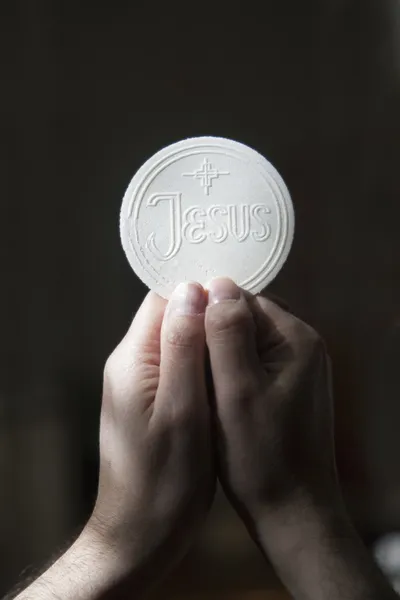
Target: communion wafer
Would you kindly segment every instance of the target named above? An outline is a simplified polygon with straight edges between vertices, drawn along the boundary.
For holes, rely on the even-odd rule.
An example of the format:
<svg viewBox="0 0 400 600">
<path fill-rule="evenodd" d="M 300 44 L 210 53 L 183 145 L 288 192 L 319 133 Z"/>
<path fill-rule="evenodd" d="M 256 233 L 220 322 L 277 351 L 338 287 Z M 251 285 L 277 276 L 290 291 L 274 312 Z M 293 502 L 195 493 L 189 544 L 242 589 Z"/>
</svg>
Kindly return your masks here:
<svg viewBox="0 0 400 600">
<path fill-rule="evenodd" d="M 282 178 L 272 164 L 254 149 L 233 140 L 215 137 L 197 137 L 183 140 L 162 149 L 145 162 L 131 180 L 123 199 L 120 217 L 120 231 L 122 244 L 130 265 L 143 282 L 151 289 L 167 299 L 179 282 L 196 281 L 204 285 L 216 276 L 229 277 L 246 290 L 256 294 L 267 286 L 280 271 L 290 251 L 294 230 L 294 212 L 289 192 Z"/>
</svg>

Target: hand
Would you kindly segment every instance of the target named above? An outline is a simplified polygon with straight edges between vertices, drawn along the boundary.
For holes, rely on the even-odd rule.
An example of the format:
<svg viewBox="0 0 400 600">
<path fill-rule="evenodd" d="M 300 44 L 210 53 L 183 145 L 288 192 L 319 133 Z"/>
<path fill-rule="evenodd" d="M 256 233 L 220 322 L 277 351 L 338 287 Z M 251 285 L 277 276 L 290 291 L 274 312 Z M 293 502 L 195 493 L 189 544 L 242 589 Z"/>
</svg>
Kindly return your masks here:
<svg viewBox="0 0 400 600">
<path fill-rule="evenodd" d="M 98 496 L 92 516 L 79 538 L 67 552 L 17 598 L 23 600 L 33 598 L 48 600 L 58 597 L 68 600 L 100 600 L 137 597 L 171 568 L 186 553 L 212 502 L 215 486 L 215 475 L 210 427 L 210 418 L 205 379 L 205 342 L 204 319 L 207 297 L 201 285 L 191 284 L 178 286 L 168 303 L 150 292 L 135 317 L 127 334 L 108 360 L 105 369 L 100 434 L 100 471 Z"/>
<path fill-rule="evenodd" d="M 218 440 L 218 475 L 227 495 L 248 527 L 250 533 L 265 555 L 270 558 L 283 582 L 297 600 L 394 600 L 396 596 L 371 559 L 347 517 L 337 481 L 334 455 L 330 363 L 322 340 L 313 329 L 266 298 L 246 294 L 229 280 L 218 279 L 210 283 L 205 325 L 214 387 L 215 418 Z"/>
<path fill-rule="evenodd" d="M 330 498 L 336 495 L 337 487 L 334 454 L 329 362 L 322 340 L 312 328 L 264 297 L 245 294 L 229 280 L 218 279 L 211 282 L 209 292 L 209 306 L 206 313 L 206 332 L 212 371 L 219 438 L 218 451 L 220 480 L 227 494 L 244 517 L 254 522 L 265 508 L 289 503 L 300 495 L 309 495 L 317 499 Z"/>
<path fill-rule="evenodd" d="M 91 523 L 96 529 L 101 531 L 108 543 L 119 546 L 126 556 L 130 556 L 134 564 L 144 570 L 157 568 L 157 573 L 167 570 L 186 552 L 212 501 L 215 485 L 210 427 L 210 418 L 204 371 L 205 349 L 204 315 L 208 297 L 202 287 L 196 284 L 181 284 L 173 294 L 165 312 L 166 302 L 152 293 L 147 296 L 125 338 L 110 357 L 105 368 L 100 437 L 100 469 L 99 492 Z"/>
</svg>

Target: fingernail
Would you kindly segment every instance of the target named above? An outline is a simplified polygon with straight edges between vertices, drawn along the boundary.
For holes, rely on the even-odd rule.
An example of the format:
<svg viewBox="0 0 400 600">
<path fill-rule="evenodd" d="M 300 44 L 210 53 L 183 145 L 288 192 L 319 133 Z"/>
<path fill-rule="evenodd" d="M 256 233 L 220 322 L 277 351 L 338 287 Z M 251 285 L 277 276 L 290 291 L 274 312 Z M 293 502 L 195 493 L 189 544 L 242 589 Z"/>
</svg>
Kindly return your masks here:
<svg viewBox="0 0 400 600">
<path fill-rule="evenodd" d="M 170 297 L 168 309 L 180 315 L 195 315 L 204 313 L 207 302 L 207 296 L 203 288 L 200 284 L 188 282 L 190 283 L 185 282 L 178 285 Z"/>
<path fill-rule="evenodd" d="M 225 301 L 235 301 L 239 299 L 241 295 L 241 290 L 231 279 L 225 278 L 216 278 L 211 281 L 208 286 L 208 290 L 209 304 L 216 304 Z"/>
</svg>

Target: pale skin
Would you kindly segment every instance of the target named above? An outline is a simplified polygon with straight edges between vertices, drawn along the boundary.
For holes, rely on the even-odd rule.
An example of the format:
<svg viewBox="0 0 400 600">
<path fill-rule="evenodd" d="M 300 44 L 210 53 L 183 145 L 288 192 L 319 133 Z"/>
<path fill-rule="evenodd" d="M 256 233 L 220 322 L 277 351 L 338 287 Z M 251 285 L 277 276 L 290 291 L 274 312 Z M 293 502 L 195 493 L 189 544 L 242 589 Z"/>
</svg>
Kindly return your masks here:
<svg viewBox="0 0 400 600">
<path fill-rule="evenodd" d="M 198 284 L 181 284 L 167 302 L 151 292 L 147 295 L 124 339 L 112 354 L 105 367 L 100 436 L 100 473 L 98 497 L 93 513 L 78 539 L 45 573 L 17 596 L 18 600 L 110 600 L 141 597 L 180 561 L 189 549 L 211 506 L 217 478 L 260 550 L 273 563 L 281 579 L 296 600 L 393 600 L 397 597 L 367 553 L 346 515 L 337 481 L 333 447 L 332 406 L 329 359 L 322 341 L 313 329 L 267 298 L 246 294 L 228 279 L 212 280 L 208 293 Z M 213 386 L 206 383 L 206 360 L 208 351 Z"/>
</svg>

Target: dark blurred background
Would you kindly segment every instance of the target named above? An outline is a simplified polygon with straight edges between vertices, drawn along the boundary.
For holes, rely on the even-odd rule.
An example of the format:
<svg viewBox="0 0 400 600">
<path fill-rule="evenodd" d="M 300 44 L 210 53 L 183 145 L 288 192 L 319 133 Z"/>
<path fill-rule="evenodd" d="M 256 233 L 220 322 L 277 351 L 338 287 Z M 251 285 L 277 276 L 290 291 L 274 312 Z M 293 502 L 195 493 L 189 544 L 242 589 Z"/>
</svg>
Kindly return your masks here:
<svg viewBox="0 0 400 600">
<path fill-rule="evenodd" d="M 0 100 L 3 149 L 0 185 L 0 594 L 8 590 L 28 565 L 41 565 L 83 526 L 94 501 L 97 481 L 97 442 L 103 363 L 123 335 L 146 290 L 130 269 L 119 242 L 118 217 L 122 196 L 133 174 L 148 157 L 165 145 L 189 136 L 212 135 L 230 137 L 254 147 L 275 164 L 291 190 L 296 212 L 296 235 L 289 261 L 270 289 L 288 300 L 292 311 L 315 326 L 326 339 L 334 365 L 338 465 L 349 509 L 367 544 L 383 533 L 400 529 L 400 233 L 400 3 L 395 0 L 268 0 L 264 2 L 197 3 L 72 0 L 17 0 L 1 3 L 0 32 L 3 64 Z M 171 597 L 244 599 L 281 598 L 273 574 L 263 563 L 223 498 L 219 496 L 202 539 L 169 585 Z"/>
</svg>

